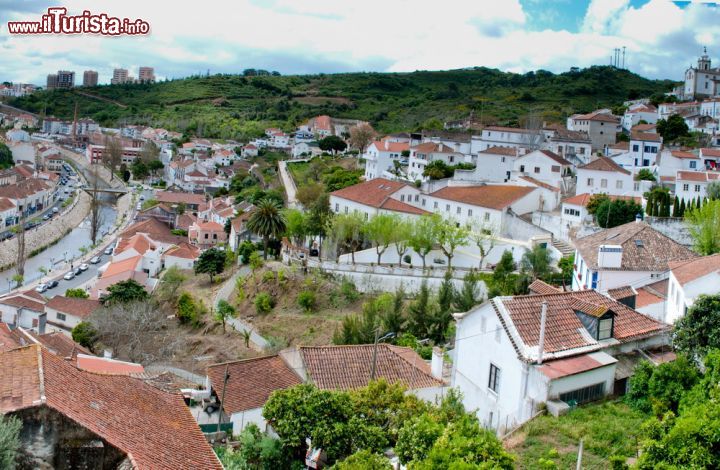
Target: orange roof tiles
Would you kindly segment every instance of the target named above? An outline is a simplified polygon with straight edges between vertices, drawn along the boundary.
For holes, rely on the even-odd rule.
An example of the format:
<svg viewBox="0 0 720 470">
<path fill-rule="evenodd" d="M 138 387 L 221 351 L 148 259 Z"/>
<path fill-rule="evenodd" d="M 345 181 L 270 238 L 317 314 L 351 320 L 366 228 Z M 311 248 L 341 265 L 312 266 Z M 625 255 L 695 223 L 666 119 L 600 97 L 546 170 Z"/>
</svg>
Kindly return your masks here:
<svg viewBox="0 0 720 470">
<path fill-rule="evenodd" d="M 683 151 L 675 150 L 677 151 L 671 151 L 671 155 L 674 157 L 682 159 L 699 159 L 699 156 L 691 152 Z"/>
<path fill-rule="evenodd" d="M 522 176 L 519 178 L 530 183 L 538 187 L 541 187 L 548 190 L 556 192 L 560 192 L 560 189 L 556 187 L 538 180 L 532 177 L 528 176 Z"/>
<path fill-rule="evenodd" d="M 391 152 L 400 153 L 403 151 L 409 150 L 410 147 L 408 142 L 392 142 L 387 140 L 385 141 L 376 141 L 372 143 L 378 151 L 383 152 Z"/>
<path fill-rule="evenodd" d="M 600 171 L 616 172 L 629 175 L 631 172 L 623 168 L 619 165 L 613 160 L 609 158 L 605 157 L 600 157 L 595 160 L 580 167 L 577 169 L 582 169 Z"/>
<path fill-rule="evenodd" d="M 535 188 L 527 186 L 493 185 L 485 185 L 481 186 L 457 187 L 447 186 L 431 194 L 433 197 L 455 201 L 477 206 L 500 210 L 512 205 L 515 202 L 535 190 Z"/>
<path fill-rule="evenodd" d="M 127 455 L 137 469 L 170 470 L 185 468 L 219 470 L 223 468 L 180 395 L 164 392 L 135 378 L 96 374 L 80 370 L 70 363 L 35 345 L 0 353 L 0 363 L 13 366 L 0 368 L 0 412 L 10 412 L 43 404 L 97 435 Z"/>
<path fill-rule="evenodd" d="M 701 152 L 704 157 L 720 157 L 720 149 L 705 148 L 701 148 Z"/>
<path fill-rule="evenodd" d="M 379 207 L 388 197 L 404 187 L 409 186 L 405 183 L 400 181 L 393 181 L 382 178 L 377 178 L 332 192 L 331 195 L 337 197 L 349 200 L 373 207 Z"/>
<path fill-rule="evenodd" d="M 552 380 L 596 369 L 608 365 L 601 362 L 592 357 L 592 354 L 583 354 L 583 355 L 546 362 L 538 367 L 543 374 Z"/>
<path fill-rule="evenodd" d="M 561 292 L 563 290 L 559 288 L 546 283 L 539 278 L 531 283 L 528 287 L 529 291 L 533 294 L 549 294 Z"/>
<path fill-rule="evenodd" d="M 171 248 L 164 253 L 164 256 L 169 257 L 175 257 L 187 259 L 195 259 L 199 257 L 200 253 L 200 249 L 194 246 L 187 243 L 182 243 L 177 246 Z"/>
<path fill-rule="evenodd" d="M 277 355 L 263 357 L 208 366 L 207 373 L 216 394 L 220 396 L 222 392 L 226 368 L 229 374 L 225 395 L 224 410 L 229 414 L 263 407 L 272 391 L 284 389 L 303 383 L 300 377 Z"/>
<path fill-rule="evenodd" d="M 712 273 L 720 273 L 720 254 L 712 254 L 714 255 L 705 256 L 689 260 L 670 261 L 669 267 L 675 277 L 681 285 L 684 285 Z"/>
<path fill-rule="evenodd" d="M 629 286 L 623 286 L 607 290 L 607 294 L 612 298 L 619 301 L 626 298 L 636 296 L 637 292 L 633 287 L 628 285 Z"/>
<path fill-rule="evenodd" d="M 379 208 L 392 211 L 420 215 L 429 214 L 429 212 L 424 210 L 389 197 L 379 206 Z"/>
<path fill-rule="evenodd" d="M 76 364 L 79 369 L 94 373 L 112 375 L 123 375 L 140 374 L 144 372 L 144 367 L 140 364 L 122 361 L 89 355 L 83 354 L 78 354 L 76 360 Z"/>
<path fill-rule="evenodd" d="M 428 153 L 459 153 L 453 148 L 441 143 L 427 142 L 415 146 L 410 149 L 417 152 Z"/>
<path fill-rule="evenodd" d="M 122 273 L 132 272 L 135 271 L 142 258 L 140 255 L 137 255 L 123 260 L 111 262 L 106 269 L 102 274 L 101 279 L 106 278 L 112 277 Z"/>
<path fill-rule="evenodd" d="M 300 347 L 300 353 L 304 364 L 306 368 L 309 380 L 321 389 L 336 389 L 345 390 L 363 387 L 369 384 L 374 345 L 347 345 L 347 346 Z M 386 344 L 379 344 L 377 350 L 376 377 L 385 379 L 389 382 L 403 382 L 411 389 L 416 389 L 440 386 L 443 382 L 433 377 L 430 373 L 428 365 L 416 352 L 410 349 Z"/>
<path fill-rule="evenodd" d="M 101 307 L 101 303 L 96 300 L 77 298 L 72 298 L 56 295 L 47 302 L 46 307 L 51 308 L 59 312 L 76 316 L 83 319 L 86 318 L 95 311 Z"/>
<path fill-rule="evenodd" d="M 518 149 L 510 147 L 504 147 L 494 146 L 478 152 L 478 155 L 483 154 L 499 155 L 510 156 L 518 156 Z"/>
<path fill-rule="evenodd" d="M 690 171 L 678 171 L 677 174 L 676 181 L 684 181 L 703 182 L 714 181 L 720 179 L 720 173 L 712 172 Z"/>
<path fill-rule="evenodd" d="M 658 142 L 658 143 L 662 142 L 662 137 L 658 134 L 654 133 L 642 132 L 632 132 L 631 135 L 631 140 L 634 140 L 648 142 Z"/>
</svg>

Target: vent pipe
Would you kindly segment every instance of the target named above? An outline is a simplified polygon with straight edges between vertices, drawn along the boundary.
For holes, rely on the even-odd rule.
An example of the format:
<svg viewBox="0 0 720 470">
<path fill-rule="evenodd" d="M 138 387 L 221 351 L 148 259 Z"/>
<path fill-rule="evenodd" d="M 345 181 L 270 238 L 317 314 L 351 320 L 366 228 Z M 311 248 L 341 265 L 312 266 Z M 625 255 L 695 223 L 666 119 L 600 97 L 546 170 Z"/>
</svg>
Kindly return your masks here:
<svg viewBox="0 0 720 470">
<path fill-rule="evenodd" d="M 541 312 L 539 342 L 538 360 L 538 364 L 542 364 L 543 359 L 545 336 L 546 323 L 547 311 L 547 302 L 543 300 Z"/>
</svg>

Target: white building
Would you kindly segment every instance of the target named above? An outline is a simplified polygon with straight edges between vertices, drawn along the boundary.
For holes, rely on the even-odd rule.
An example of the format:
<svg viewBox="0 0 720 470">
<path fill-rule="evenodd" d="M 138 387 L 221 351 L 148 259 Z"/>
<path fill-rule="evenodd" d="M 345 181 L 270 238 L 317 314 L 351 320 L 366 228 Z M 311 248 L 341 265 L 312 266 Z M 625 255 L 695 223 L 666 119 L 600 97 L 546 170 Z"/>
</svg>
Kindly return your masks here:
<svg viewBox="0 0 720 470">
<path fill-rule="evenodd" d="M 706 169 L 699 155 L 695 153 L 686 151 L 663 149 L 658 157 L 657 170 L 659 176 L 676 176 L 677 171 L 700 171 Z"/>
<path fill-rule="evenodd" d="M 644 222 L 636 221 L 595 233 L 575 240 L 576 251 L 572 286 L 573 290 L 593 289 L 603 292 L 616 288 L 626 286 L 638 288 L 665 278 L 671 261 L 691 259 L 697 257 L 692 251 L 656 230 Z"/>
<path fill-rule="evenodd" d="M 26 329 L 31 329 L 35 332 L 42 334 L 45 333 L 46 323 L 45 305 L 47 301 L 42 295 L 34 291 L 30 290 L 10 294 L 0 297 L 0 318 L 2 322 L 9 325 L 13 328 L 20 327 Z"/>
<path fill-rule="evenodd" d="M 330 209 L 337 214 L 346 214 L 354 212 L 359 212 L 365 214 L 365 219 L 368 220 L 378 214 L 383 213 L 399 213 L 411 216 L 427 215 L 427 211 L 410 204 L 410 202 L 420 198 L 420 190 L 401 181 L 393 181 L 382 178 L 375 179 L 361 183 L 330 193 Z"/>
<path fill-rule="evenodd" d="M 444 144 L 438 144 L 431 142 L 426 142 L 410 148 L 410 155 L 407 173 L 408 177 L 411 181 L 427 181 L 431 178 L 423 175 L 426 166 L 430 163 L 436 161 L 442 161 L 450 166 L 469 162 L 469 157 L 466 162 L 465 155 Z"/>
<path fill-rule="evenodd" d="M 487 126 L 482 131 L 480 136 L 473 136 L 471 143 L 471 152 L 474 156 L 479 152 L 486 150 L 493 147 L 506 147 L 515 148 L 519 147 L 538 148 L 546 138 L 541 130 L 534 130 L 508 127 L 494 126 Z"/>
<path fill-rule="evenodd" d="M 583 114 L 573 115 L 568 118 L 567 125 L 567 129 L 575 131 L 581 131 L 587 133 L 592 143 L 593 150 L 602 150 L 616 142 L 617 133 L 621 131 L 620 119 L 612 114 L 610 110 L 605 109 L 601 109 L 588 114 Z"/>
<path fill-rule="evenodd" d="M 83 321 L 87 320 L 90 315 L 101 307 L 100 302 L 96 300 L 77 298 L 72 298 L 56 295 L 45 304 L 45 310 L 47 317 L 47 331 L 57 331 L 70 335 L 73 328 Z"/>
<path fill-rule="evenodd" d="M 394 142 L 387 140 L 382 140 L 371 143 L 363 156 L 366 161 L 365 174 L 365 179 L 369 180 L 380 177 L 388 177 L 395 169 L 395 164 L 399 165 L 403 156 L 403 152 L 409 153 L 410 149 L 409 143 L 405 142 Z"/>
<path fill-rule="evenodd" d="M 562 203 L 561 218 L 563 225 L 568 228 L 580 226 L 587 222 L 588 223 L 592 222 L 592 217 L 587 210 L 587 206 L 594 194 L 586 193 L 581 193 L 566 199 Z M 622 200 L 631 200 L 640 205 L 643 203 L 641 197 L 621 196 L 609 196 L 611 200 L 621 199 Z"/>
<path fill-rule="evenodd" d="M 684 200 L 688 202 L 697 198 L 704 199 L 707 194 L 707 186 L 712 182 L 717 182 L 720 177 L 720 173 L 715 172 L 697 171 L 678 171 L 675 180 L 675 193 L 679 200 Z"/>
<path fill-rule="evenodd" d="M 581 194 L 585 193 L 594 194 L 602 193 L 619 196 L 630 195 L 636 195 L 641 191 L 640 182 L 637 182 L 637 189 L 631 172 L 623 168 L 611 159 L 606 157 L 598 157 L 597 159 L 583 166 L 577 168 L 576 194 Z"/>
<path fill-rule="evenodd" d="M 692 99 L 716 96 L 720 93 L 719 82 L 720 84 L 720 68 L 712 68 L 711 60 L 707 53 L 707 49 L 705 48 L 702 56 L 699 57 L 696 67 L 691 67 L 686 70 L 684 80 L 683 97 L 686 99 Z"/>
<path fill-rule="evenodd" d="M 629 158 L 634 167 L 649 167 L 656 164 L 658 155 L 662 147 L 662 138 L 659 134 L 651 133 L 640 133 L 638 132 L 631 135 L 629 147 Z"/>
<path fill-rule="evenodd" d="M 701 148 L 699 154 L 705 168 L 713 170 L 720 168 L 720 148 Z M 720 144 L 720 140 L 718 141 Z"/>
<path fill-rule="evenodd" d="M 669 342 L 667 326 L 595 291 L 584 291 L 510 297 L 496 297 L 464 313 L 454 314 L 457 321 L 452 385 L 462 391 L 465 408 L 474 412 L 484 425 L 503 434 L 528 420 L 544 406 L 553 414 L 569 408 L 569 403 L 580 404 L 599 399 L 617 390 L 624 392 L 627 376 L 616 365 L 621 354 L 662 346 Z"/>
<path fill-rule="evenodd" d="M 697 297 L 704 294 L 709 295 L 717 294 L 720 290 L 720 253 L 688 260 L 670 262 L 670 273 L 668 285 L 668 296 L 663 321 L 672 324 L 682 317 L 693 304 Z"/>
<path fill-rule="evenodd" d="M 491 147 L 481 151 L 474 155 L 476 167 L 472 170 L 456 170 L 453 179 L 459 181 L 486 182 L 507 182 L 512 176 L 515 161 L 525 152 L 525 149 L 517 147 Z"/>
<path fill-rule="evenodd" d="M 658 111 L 654 106 L 645 104 L 639 104 L 634 106 L 629 107 L 624 114 L 622 120 L 622 126 L 624 130 L 631 131 L 632 127 L 640 123 L 640 121 L 645 121 L 646 124 L 655 124 L 658 119 Z"/>
<path fill-rule="evenodd" d="M 709 99 L 703 101 L 700 106 L 700 115 L 708 116 L 714 119 L 720 119 L 720 98 L 715 98 Z"/>
<path fill-rule="evenodd" d="M 558 189 L 565 189 L 563 182 L 563 178 L 569 175 L 573 165 L 568 161 L 556 154 L 548 150 L 536 150 L 518 157 L 513 164 L 513 178 L 518 178 L 523 176 L 527 176 Z"/>
</svg>

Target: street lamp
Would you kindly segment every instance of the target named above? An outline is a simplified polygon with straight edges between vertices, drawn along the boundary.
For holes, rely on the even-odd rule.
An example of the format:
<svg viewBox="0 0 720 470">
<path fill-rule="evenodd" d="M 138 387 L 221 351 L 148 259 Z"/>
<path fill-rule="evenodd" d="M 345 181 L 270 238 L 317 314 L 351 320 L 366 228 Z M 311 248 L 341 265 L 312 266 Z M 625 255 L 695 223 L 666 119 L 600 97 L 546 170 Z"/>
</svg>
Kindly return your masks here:
<svg viewBox="0 0 720 470">
<path fill-rule="evenodd" d="M 375 336 L 373 353 L 373 357 L 370 380 L 375 380 L 376 373 L 377 351 L 379 342 L 383 341 L 383 340 L 391 338 L 395 336 L 395 332 L 390 332 L 379 338 L 379 326 L 375 332 Z"/>
</svg>

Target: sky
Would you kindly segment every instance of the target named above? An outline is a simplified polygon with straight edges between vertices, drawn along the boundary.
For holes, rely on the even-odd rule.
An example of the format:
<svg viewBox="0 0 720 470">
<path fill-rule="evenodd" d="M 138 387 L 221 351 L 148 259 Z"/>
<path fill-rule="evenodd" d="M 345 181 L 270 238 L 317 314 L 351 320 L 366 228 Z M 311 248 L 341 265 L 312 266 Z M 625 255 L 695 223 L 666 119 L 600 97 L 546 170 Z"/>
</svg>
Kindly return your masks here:
<svg viewBox="0 0 720 470">
<path fill-rule="evenodd" d="M 239 73 L 248 67 L 275 70 L 285 74 L 330 73 L 357 71 L 401 72 L 485 66 L 515 72 L 543 69 L 555 72 L 601 64 L 609 64 L 613 48 L 626 47 L 625 67 L 646 77 L 681 80 L 685 69 L 697 60 L 704 46 L 719 65 L 720 59 L 720 8 L 712 2 L 656 0 L 226 0 L 125 0 L 121 2 L 102 0 L 0 0 L 0 80 L 44 84 L 46 75 L 61 69 L 76 71 L 76 82 L 82 79 L 82 70 L 98 70 L 100 83 L 108 83 L 114 67 L 127 68 L 135 76 L 139 66 L 153 66 L 159 78 L 177 78 L 200 73 Z M 124 18 L 141 18 L 150 24 L 150 34 L 142 37 L 85 35 L 9 35 L 7 21 L 36 20 L 50 7 L 65 6 L 70 14 L 81 14 L 83 10 Z"/>
</svg>

